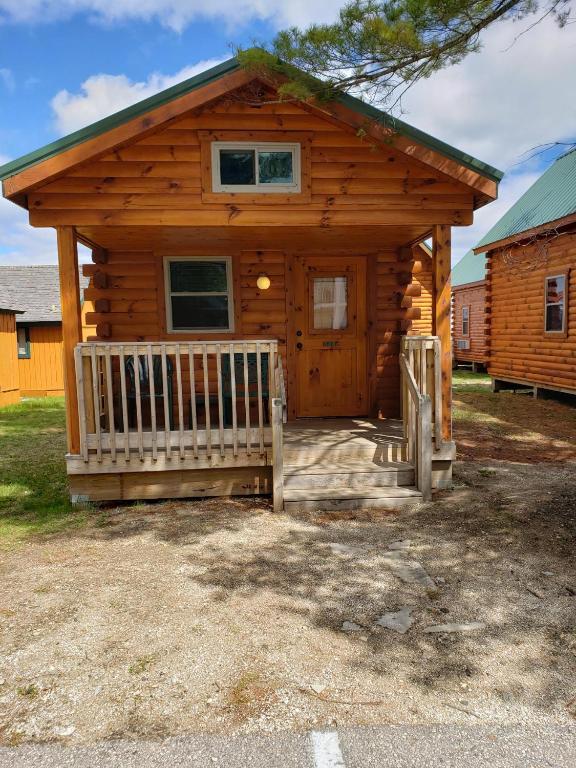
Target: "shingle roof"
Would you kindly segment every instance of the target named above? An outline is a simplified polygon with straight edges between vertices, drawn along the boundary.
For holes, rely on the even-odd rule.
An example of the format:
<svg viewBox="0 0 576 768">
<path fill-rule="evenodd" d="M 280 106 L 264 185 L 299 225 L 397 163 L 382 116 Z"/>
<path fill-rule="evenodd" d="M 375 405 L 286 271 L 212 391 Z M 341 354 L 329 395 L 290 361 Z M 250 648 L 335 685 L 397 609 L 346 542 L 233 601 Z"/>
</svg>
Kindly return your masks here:
<svg viewBox="0 0 576 768">
<path fill-rule="evenodd" d="M 452 268 L 451 281 L 452 287 L 456 287 L 483 280 L 485 279 L 485 265 L 486 259 L 484 254 L 476 254 L 470 249 L 459 262 Z"/>
<path fill-rule="evenodd" d="M 546 171 L 519 199 L 489 231 L 480 241 L 475 249 L 488 245 L 576 213 L 576 148 L 559 157 Z"/>
<path fill-rule="evenodd" d="M 241 65 L 235 57 L 220 64 L 105 118 L 0 167 L 0 179 L 5 179 L 64 151 L 91 139 L 220 78 L 239 69 Z M 501 171 L 481 161 L 358 99 L 347 94 L 343 94 L 337 97 L 340 102 L 349 108 L 369 118 L 382 123 L 401 134 L 405 135 L 426 146 L 495 181 L 500 181 L 503 175 Z"/>
<path fill-rule="evenodd" d="M 0 266 L 0 306 L 18 307 L 22 314 L 17 315 L 17 323 L 61 322 L 61 315 L 58 265 L 32 265 L 30 266 Z M 81 288 L 86 287 L 88 281 L 81 277 Z"/>
</svg>

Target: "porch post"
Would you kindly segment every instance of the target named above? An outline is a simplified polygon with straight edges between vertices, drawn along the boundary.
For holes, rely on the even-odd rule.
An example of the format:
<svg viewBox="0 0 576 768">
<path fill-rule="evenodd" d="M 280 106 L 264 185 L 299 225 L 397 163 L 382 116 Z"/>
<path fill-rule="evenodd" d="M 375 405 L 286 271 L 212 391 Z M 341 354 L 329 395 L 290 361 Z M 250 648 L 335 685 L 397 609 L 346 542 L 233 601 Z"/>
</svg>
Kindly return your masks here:
<svg viewBox="0 0 576 768">
<path fill-rule="evenodd" d="M 57 235 L 60 287 L 62 324 L 63 364 L 68 453 L 73 454 L 80 454 L 80 434 L 78 412 L 78 397 L 75 368 L 74 348 L 82 339 L 80 289 L 76 234 L 73 226 L 59 226 L 57 230 Z"/>
<path fill-rule="evenodd" d="M 450 312 L 451 304 L 451 230 L 449 225 L 434 225 L 433 233 L 433 334 L 439 337 L 441 346 L 441 359 L 440 363 L 442 380 L 442 436 L 445 441 L 450 441 L 452 437 L 452 356 Z"/>
</svg>

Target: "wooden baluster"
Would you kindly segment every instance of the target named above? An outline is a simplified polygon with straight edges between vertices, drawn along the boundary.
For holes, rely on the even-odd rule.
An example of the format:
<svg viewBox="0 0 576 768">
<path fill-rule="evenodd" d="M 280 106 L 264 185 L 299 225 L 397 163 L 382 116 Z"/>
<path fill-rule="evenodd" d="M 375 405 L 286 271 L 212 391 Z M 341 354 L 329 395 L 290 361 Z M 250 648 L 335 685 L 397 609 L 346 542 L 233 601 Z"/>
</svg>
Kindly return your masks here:
<svg viewBox="0 0 576 768">
<path fill-rule="evenodd" d="M 435 339 L 434 344 L 434 374 L 435 388 L 434 407 L 435 413 L 434 417 L 435 423 L 435 442 L 436 448 L 438 451 L 441 447 L 443 439 L 442 430 L 442 378 L 441 355 L 441 344 L 439 339 Z"/>
<path fill-rule="evenodd" d="M 236 391 L 236 384 L 235 361 L 234 346 L 231 342 L 229 346 L 230 359 L 231 363 L 230 365 L 231 387 L 232 411 L 233 448 L 233 455 L 238 457 L 238 431 L 237 414 Z"/>
<path fill-rule="evenodd" d="M 196 401 L 195 363 L 194 362 L 194 350 L 192 344 L 188 344 L 190 383 L 190 403 L 192 427 L 192 434 L 194 458 L 198 458 L 197 410 Z"/>
<path fill-rule="evenodd" d="M 101 436 L 99 390 L 98 371 L 97 362 L 96 347 L 92 346 L 91 351 L 92 395 L 95 417 L 96 449 L 98 462 L 102 462 L 102 441 Z"/>
<path fill-rule="evenodd" d="M 127 395 L 124 346 L 120 344 L 119 353 L 120 376 L 121 390 L 121 401 L 123 425 L 124 437 L 124 443 L 125 459 L 128 464 L 130 460 L 129 427 Z"/>
<path fill-rule="evenodd" d="M 75 365 L 78 400 L 79 422 L 80 449 L 85 462 L 88 462 L 88 450 L 86 429 L 87 425 L 86 403 L 85 402 L 83 360 L 81 347 L 77 346 L 74 350 L 74 357 Z"/>
<path fill-rule="evenodd" d="M 179 445 L 180 459 L 185 460 L 184 427 L 183 394 L 182 389 L 182 378 L 181 361 L 180 344 L 177 342 L 175 355 L 176 363 L 176 372 L 177 388 L 178 408 L 179 430 Z"/>
<path fill-rule="evenodd" d="M 221 456 L 225 456 L 224 435 L 223 401 L 222 384 L 221 353 L 220 346 L 217 344 L 216 351 L 217 375 L 218 408 L 219 422 L 219 432 L 220 450 Z"/>
<path fill-rule="evenodd" d="M 113 382 L 112 375 L 111 352 L 109 343 L 105 348 L 105 368 L 107 395 L 108 427 L 110 443 L 110 449 L 112 462 L 116 462 L 116 455 L 117 451 L 116 442 L 116 436 L 114 416 Z"/>
<path fill-rule="evenodd" d="M 157 441 L 157 427 L 156 404 L 155 378 L 154 375 L 154 358 L 151 344 L 147 344 L 147 356 L 149 376 L 150 411 L 151 413 L 151 433 L 152 455 L 153 461 L 157 461 L 158 450 Z"/>
<path fill-rule="evenodd" d="M 163 394 L 164 416 L 164 423 L 165 445 L 166 455 L 167 459 L 171 460 L 171 418 L 172 420 L 171 405 L 168 396 L 168 384 L 167 363 L 166 348 L 164 344 L 161 347 L 161 362 L 162 374 Z"/>
<path fill-rule="evenodd" d="M 141 396 L 140 373 L 140 362 L 138 354 L 138 347 L 134 345 L 133 352 L 134 370 L 135 392 L 136 405 L 137 427 L 138 450 L 140 461 L 144 461 L 143 431 L 142 428 L 142 405 Z"/>
<path fill-rule="evenodd" d="M 250 408 L 249 376 L 247 347 L 246 343 L 243 343 L 243 361 L 244 383 L 244 391 L 245 389 L 244 397 L 245 413 L 246 417 L 245 421 L 246 433 L 246 447 L 247 455 L 251 455 L 251 431 Z"/>
<path fill-rule="evenodd" d="M 422 395 L 428 394 L 427 389 L 427 343 L 425 339 L 420 342 L 420 391 Z"/>
<path fill-rule="evenodd" d="M 203 344 L 202 351 L 203 377 L 204 393 L 205 415 L 206 443 L 206 448 L 208 457 L 211 457 L 212 453 L 211 418 L 210 411 L 209 378 L 208 373 L 208 361 L 207 348 L 206 344 Z"/>
<path fill-rule="evenodd" d="M 264 455 L 265 452 L 264 447 L 264 434 L 263 411 L 262 373 L 261 352 L 261 347 L 260 342 L 256 342 L 256 352 L 257 374 L 257 387 L 258 409 L 259 435 L 260 455 Z"/>
</svg>

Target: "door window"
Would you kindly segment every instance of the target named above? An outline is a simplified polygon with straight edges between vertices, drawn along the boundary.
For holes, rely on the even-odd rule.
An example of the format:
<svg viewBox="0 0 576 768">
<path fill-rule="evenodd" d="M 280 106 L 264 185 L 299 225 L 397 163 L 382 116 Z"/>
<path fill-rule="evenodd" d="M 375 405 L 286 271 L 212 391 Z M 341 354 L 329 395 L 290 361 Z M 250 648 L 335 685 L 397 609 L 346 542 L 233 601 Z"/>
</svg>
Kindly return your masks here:
<svg viewBox="0 0 576 768">
<path fill-rule="evenodd" d="M 346 276 L 340 277 L 329 277 L 313 278 L 313 330 L 345 330 L 348 326 L 348 280 Z"/>
</svg>

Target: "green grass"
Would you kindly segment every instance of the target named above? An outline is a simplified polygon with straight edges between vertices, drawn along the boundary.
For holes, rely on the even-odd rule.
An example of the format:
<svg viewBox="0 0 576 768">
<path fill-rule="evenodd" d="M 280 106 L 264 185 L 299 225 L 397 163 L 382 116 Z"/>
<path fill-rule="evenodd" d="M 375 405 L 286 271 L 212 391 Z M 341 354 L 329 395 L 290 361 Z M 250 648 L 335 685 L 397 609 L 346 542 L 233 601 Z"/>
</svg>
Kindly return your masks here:
<svg viewBox="0 0 576 768">
<path fill-rule="evenodd" d="M 58 532 L 83 524 L 87 518 L 86 510 L 72 507 L 68 494 L 64 458 L 66 450 L 65 431 L 65 415 L 63 398 L 43 398 L 25 401 L 20 404 L 0 409 L 0 546 L 11 546 L 32 536 Z"/>
<path fill-rule="evenodd" d="M 491 391 L 491 379 L 486 373 L 476 373 L 466 370 L 458 369 L 453 372 L 453 390 L 455 394 L 467 392 L 488 393 Z"/>
</svg>

